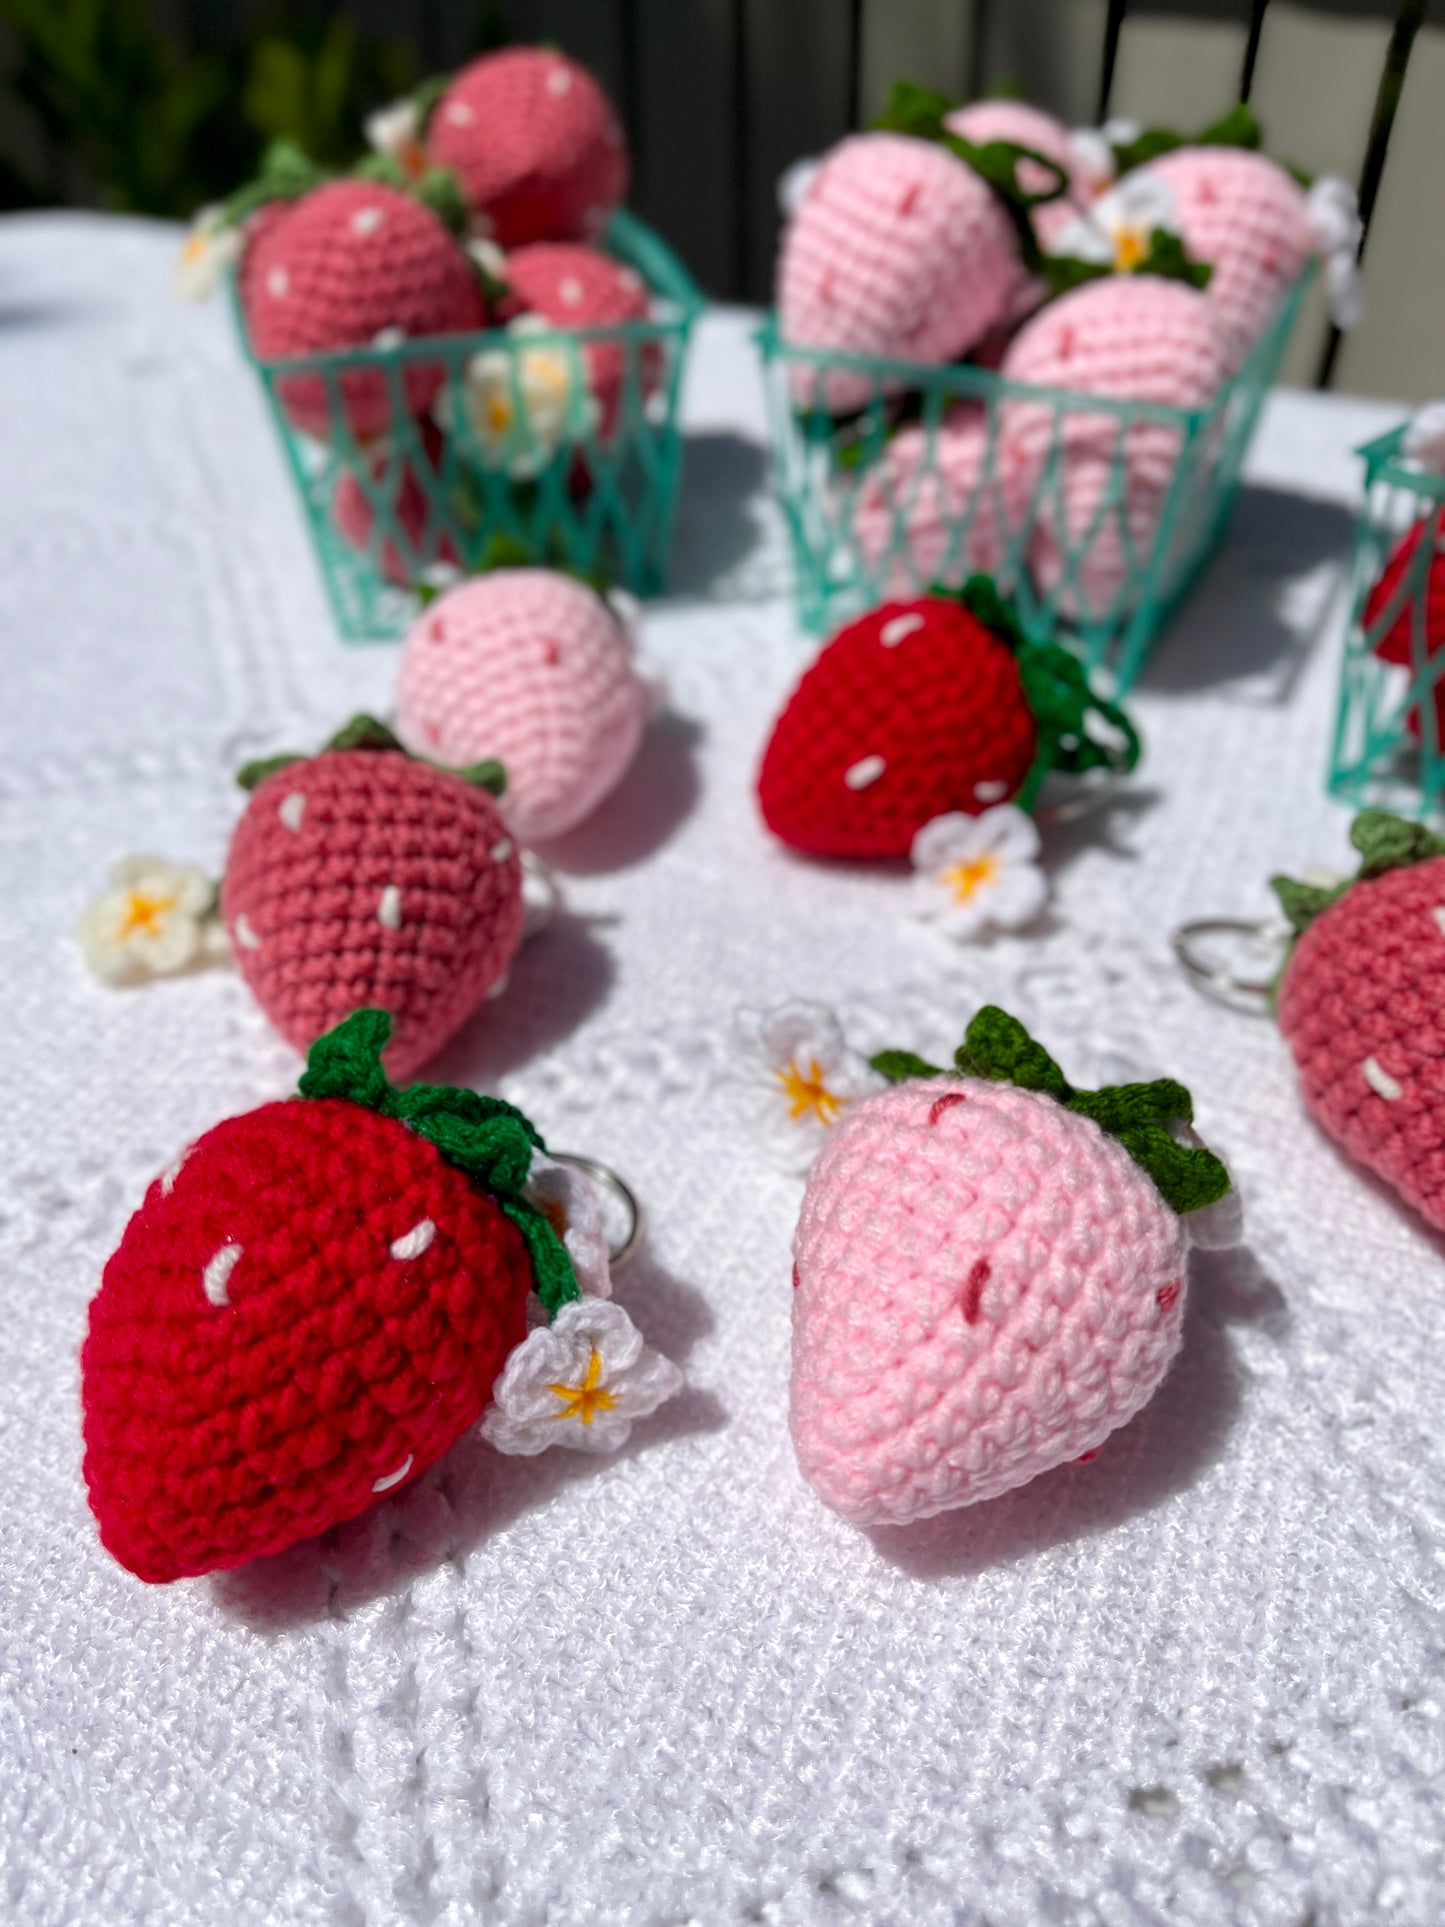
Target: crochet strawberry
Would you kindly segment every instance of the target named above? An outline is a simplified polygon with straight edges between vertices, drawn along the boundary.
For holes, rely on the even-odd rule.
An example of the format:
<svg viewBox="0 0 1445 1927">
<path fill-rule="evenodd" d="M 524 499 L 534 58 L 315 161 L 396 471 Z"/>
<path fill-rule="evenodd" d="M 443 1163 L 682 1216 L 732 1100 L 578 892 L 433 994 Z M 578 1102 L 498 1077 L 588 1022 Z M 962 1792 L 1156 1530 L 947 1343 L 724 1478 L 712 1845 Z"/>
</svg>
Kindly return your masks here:
<svg viewBox="0 0 1445 1927">
<path fill-rule="evenodd" d="M 638 749 L 652 705 L 652 691 L 635 670 L 630 636 L 604 599 L 586 584 L 545 568 L 496 568 L 443 594 L 421 615 L 403 643 L 397 690 L 398 726 L 404 739 L 419 752 L 458 765 L 497 757 L 508 771 L 503 812 L 516 835 L 529 842 L 559 835 L 587 817 L 622 778 Z"/>
<path fill-rule="evenodd" d="M 1192 1115 L 1188 1093 L 1172 1081 L 1076 1092 L 1047 1053 L 1008 1014 L 991 1006 L 977 1013 L 950 1073 L 905 1053 L 886 1052 L 872 1062 L 896 1087 L 848 1106 L 812 1168 L 794 1242 L 793 1354 L 789 1418 L 799 1467 L 825 1503 L 858 1525 L 899 1524 L 990 1498 L 1096 1449 L 1154 1394 L 1182 1338 L 1188 1241 L 1180 1219 L 1226 1195 L 1230 1178 L 1217 1157 L 1176 1139 Z"/>
<path fill-rule="evenodd" d="M 423 460 L 420 465 L 387 444 L 367 459 L 368 481 L 398 525 L 403 541 L 401 546 L 390 533 L 373 549 L 377 515 L 371 495 L 355 470 L 345 467 L 339 475 L 332 501 L 332 520 L 339 535 L 351 546 L 372 553 L 384 579 L 398 586 L 410 586 L 432 565 L 440 562 L 460 569 L 463 559 L 433 497 L 440 492 L 438 480 L 443 450 L 443 433 L 428 416 L 416 424 Z"/>
<path fill-rule="evenodd" d="M 907 595 L 939 581 L 957 582 L 974 573 L 993 574 L 1003 557 L 1005 546 L 998 511 L 999 490 L 995 481 L 984 482 L 991 442 L 988 413 L 979 403 L 965 402 L 954 407 L 933 427 L 913 422 L 890 437 L 882 456 L 861 482 L 852 511 L 852 534 L 876 588 L 891 595 Z"/>
<path fill-rule="evenodd" d="M 241 281 L 243 307 L 252 348 L 263 361 L 476 330 L 486 325 L 486 309 L 476 270 L 441 218 L 419 199 L 377 180 L 344 179 L 323 185 L 299 199 L 282 217 L 269 219 L 247 249 Z M 395 401 L 384 370 L 355 368 L 334 377 L 339 415 L 357 438 L 372 439 L 394 425 Z M 337 429 L 324 377 L 314 373 L 278 379 L 275 392 L 294 427 L 325 438 Z M 444 383 L 445 369 L 440 362 L 408 361 L 398 378 L 408 413 L 423 415 Z"/>
<path fill-rule="evenodd" d="M 355 1007 L 374 1004 L 390 1012 L 395 1029 L 386 1060 L 394 1075 L 405 1075 L 429 1058 L 502 982 L 522 934 L 523 914 L 519 853 L 491 793 L 504 779 L 496 763 L 454 772 L 410 758 L 390 731 L 368 717 L 359 717 L 312 759 L 284 756 L 247 766 L 238 780 L 253 793 L 232 837 L 221 893 L 221 907 L 239 969 L 263 1010 L 285 1038 L 302 1051 Z"/>
<path fill-rule="evenodd" d="M 1432 520 L 1415 522 L 1394 549 L 1365 602 L 1362 620 L 1367 632 L 1386 619 L 1392 609 L 1399 610 L 1374 646 L 1374 653 L 1387 662 L 1414 667 L 1417 622 L 1415 572 L 1412 568 L 1427 527 L 1435 549 L 1425 576 L 1423 622 L 1424 650 L 1431 659 L 1445 642 L 1445 550 L 1438 547 L 1438 531 Z M 1445 677 L 1434 684 L 1437 740 L 1445 743 Z M 1414 707 L 1405 718 L 1410 733 L 1418 738 L 1421 732 L 1420 711 Z"/>
<path fill-rule="evenodd" d="M 636 271 L 587 246 L 570 243 L 539 243 L 515 250 L 506 261 L 508 296 L 498 307 L 499 318 L 508 321 L 522 314 L 535 314 L 558 328 L 607 328 L 647 319 L 650 309 L 648 290 Z M 591 390 L 598 403 L 600 432 L 605 436 L 612 431 L 626 373 L 627 350 L 619 340 L 588 342 L 583 349 Z M 657 347 L 651 343 L 639 366 L 638 377 L 644 391 L 656 384 L 660 365 Z"/>
<path fill-rule="evenodd" d="M 904 857 L 924 824 L 951 810 L 974 814 L 1011 797 L 1030 808 L 1049 769 L 1133 768 L 1139 738 L 1121 711 L 1093 695 L 1076 660 L 1061 648 L 1029 642 L 986 577 L 973 577 L 954 598 L 941 593 L 885 604 L 840 630 L 804 674 L 772 732 L 757 781 L 763 819 L 779 839 L 814 856 L 871 858 Z M 1090 739 L 1086 726 L 1090 710 L 1106 718 L 1123 739 L 1112 749 Z"/>
<path fill-rule="evenodd" d="M 529 1292 L 551 1316 L 580 1297 L 576 1273 L 556 1230 L 523 1190 L 542 1140 L 522 1114 L 499 1100 L 438 1086 L 393 1090 L 380 1066 L 390 1022 L 384 1012 L 361 1010 L 313 1046 L 298 1098 L 272 1103 L 210 1129 L 149 1190 L 106 1267 L 81 1357 L 86 1482 L 103 1544 L 126 1569 L 153 1583 L 235 1566 L 349 1519 L 422 1472 L 480 1417 L 510 1356 L 527 1335 Z"/>
<path fill-rule="evenodd" d="M 535 241 L 599 239 L 627 190 L 629 165 L 623 131 L 604 93 L 586 70 L 554 49 L 509 48 L 474 60 L 453 78 L 430 113 L 425 139 L 429 159 L 457 174 L 476 226 L 507 250 Z"/>
<path fill-rule="evenodd" d="M 1272 884 L 1297 935 L 1276 989 L 1277 1018 L 1299 1069 L 1305 1103 L 1324 1130 L 1352 1156 L 1386 1181 L 1436 1229 L 1445 1230 L 1445 841 L 1416 824 L 1376 810 L 1356 817 L 1350 838 L 1363 857 L 1356 879 L 1329 890 L 1277 877 Z"/>
</svg>

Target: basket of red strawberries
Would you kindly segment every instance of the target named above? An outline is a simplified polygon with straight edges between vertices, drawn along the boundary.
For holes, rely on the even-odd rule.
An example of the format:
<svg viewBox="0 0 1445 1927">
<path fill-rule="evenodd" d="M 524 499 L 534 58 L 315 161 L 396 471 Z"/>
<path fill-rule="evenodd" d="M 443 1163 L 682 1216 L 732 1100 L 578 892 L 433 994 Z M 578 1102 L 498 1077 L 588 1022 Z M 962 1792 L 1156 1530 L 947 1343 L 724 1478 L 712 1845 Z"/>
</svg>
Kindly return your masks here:
<svg viewBox="0 0 1445 1927">
<path fill-rule="evenodd" d="M 1275 376 L 1315 258 L 1323 254 L 1338 315 L 1348 320 L 1358 228 L 1351 189 L 1330 179 L 1309 186 L 1259 151 L 1259 127 L 1243 106 L 1193 138 L 1125 124 L 1075 131 L 1019 100 L 989 100 L 962 107 L 900 82 L 878 124 L 785 175 L 776 310 L 764 328 L 776 481 L 793 539 L 803 622 L 818 630 L 879 601 L 991 574 L 1036 640 L 1062 636 L 1122 691 L 1220 536 L 1263 394 Z"/>
<path fill-rule="evenodd" d="M 512 48 L 484 56 L 368 122 L 372 153 L 345 176 L 329 175 L 285 143 L 269 151 L 258 179 L 200 218 L 183 255 L 182 278 L 199 287 L 228 265 L 241 338 L 270 403 L 343 635 L 354 638 L 397 635 L 415 615 L 416 589 L 504 554 L 596 575 L 641 594 L 657 591 L 665 575 L 680 469 L 677 408 L 686 341 L 702 299 L 686 270 L 660 238 L 621 205 L 630 174 L 624 135 L 609 102 L 586 70 L 551 48 Z"/>
</svg>

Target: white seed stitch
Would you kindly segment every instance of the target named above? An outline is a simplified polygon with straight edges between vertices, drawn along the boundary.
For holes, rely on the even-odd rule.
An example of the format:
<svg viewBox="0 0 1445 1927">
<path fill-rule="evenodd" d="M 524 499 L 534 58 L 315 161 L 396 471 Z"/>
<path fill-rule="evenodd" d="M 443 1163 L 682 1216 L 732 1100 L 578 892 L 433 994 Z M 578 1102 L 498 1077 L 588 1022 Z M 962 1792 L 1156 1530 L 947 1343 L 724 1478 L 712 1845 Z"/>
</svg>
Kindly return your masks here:
<svg viewBox="0 0 1445 1927">
<path fill-rule="evenodd" d="M 885 759 L 881 755 L 873 754 L 860 760 L 849 768 L 844 775 L 845 785 L 856 792 L 873 784 L 883 776 L 887 767 Z"/>
<path fill-rule="evenodd" d="M 411 1260 L 423 1254 L 433 1244 L 436 1234 L 436 1224 L 429 1218 L 425 1218 L 405 1234 L 392 1242 L 390 1246 L 390 1253 L 393 1258 L 402 1261 Z"/>
<path fill-rule="evenodd" d="M 552 68 L 547 76 L 547 85 L 549 92 L 556 96 L 565 96 L 572 88 L 572 74 L 567 68 L 559 65 Z"/>
<path fill-rule="evenodd" d="M 385 222 L 385 214 L 383 209 L 373 204 L 358 209 L 351 218 L 351 227 L 354 234 L 361 238 L 366 238 L 378 231 Z"/>
<path fill-rule="evenodd" d="M 378 330 L 373 338 L 373 346 L 379 350 L 389 350 L 400 346 L 407 340 L 406 329 L 398 325 L 390 325 Z"/>
<path fill-rule="evenodd" d="M 192 1147 L 187 1146 L 161 1174 L 160 1182 L 161 1194 L 166 1197 L 171 1194 Z"/>
<path fill-rule="evenodd" d="M 283 826 L 293 833 L 298 833 L 305 813 L 307 798 L 303 792 L 291 792 L 284 797 L 278 808 L 278 814 Z"/>
<path fill-rule="evenodd" d="M 213 1306 L 222 1307 L 230 1303 L 228 1286 L 230 1277 L 243 1254 L 243 1246 L 229 1240 L 215 1252 L 202 1271 L 202 1282 L 205 1296 Z"/>
<path fill-rule="evenodd" d="M 381 1494 L 393 1488 L 406 1478 L 414 1462 L 414 1454 L 409 1454 L 402 1465 L 394 1472 L 374 1481 L 372 1489 L 374 1493 Z"/>
<path fill-rule="evenodd" d="M 510 838 L 502 838 L 489 850 L 489 855 L 492 861 L 498 863 L 504 863 L 513 855 L 515 845 Z"/>
<path fill-rule="evenodd" d="M 879 633 L 879 639 L 883 647 L 891 648 L 896 647 L 909 636 L 925 628 L 925 618 L 920 614 L 913 612 L 893 618 L 883 626 Z"/>
<path fill-rule="evenodd" d="M 402 900 L 400 888 L 394 884 L 389 884 L 382 890 L 377 913 L 379 922 L 386 928 L 393 931 L 399 930 L 402 923 Z"/>
<path fill-rule="evenodd" d="M 1372 1055 L 1364 1060 L 1361 1068 L 1365 1079 L 1376 1093 L 1387 1102 L 1394 1102 L 1403 1095 L 1403 1086 L 1387 1073 Z"/>
<path fill-rule="evenodd" d="M 454 126 L 469 126 L 473 124 L 475 116 L 470 106 L 462 101 L 453 101 L 446 107 L 446 118 Z"/>
<path fill-rule="evenodd" d="M 232 926 L 233 941 L 244 949 L 256 950 L 262 947 L 262 939 L 254 930 L 246 913 L 242 912 L 237 915 Z"/>
<path fill-rule="evenodd" d="M 568 276 L 561 281 L 558 290 L 560 300 L 567 306 L 580 306 L 584 291 L 581 283 L 576 277 Z"/>
<path fill-rule="evenodd" d="M 1008 793 L 1008 783 L 997 780 L 987 780 L 974 785 L 973 793 L 976 800 L 987 803 L 1002 800 Z"/>
<path fill-rule="evenodd" d="M 1437 928 L 1442 936 L 1445 936 L 1445 904 L 1435 908 L 1431 913 Z"/>
<path fill-rule="evenodd" d="M 289 272 L 283 266 L 275 266 L 269 271 L 266 284 L 268 293 L 274 298 L 281 299 L 286 297 L 290 290 Z"/>
</svg>

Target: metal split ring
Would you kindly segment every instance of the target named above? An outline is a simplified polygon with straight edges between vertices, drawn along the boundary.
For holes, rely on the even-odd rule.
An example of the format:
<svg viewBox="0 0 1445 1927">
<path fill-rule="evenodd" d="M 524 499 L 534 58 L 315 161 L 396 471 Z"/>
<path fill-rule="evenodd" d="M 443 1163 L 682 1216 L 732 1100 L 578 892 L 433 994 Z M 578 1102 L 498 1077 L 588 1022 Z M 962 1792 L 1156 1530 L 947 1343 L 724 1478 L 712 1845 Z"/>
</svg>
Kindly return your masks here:
<svg viewBox="0 0 1445 1927">
<path fill-rule="evenodd" d="M 642 1211 L 638 1200 L 626 1182 L 606 1165 L 584 1155 L 553 1150 L 547 1153 L 554 1162 L 579 1169 L 613 1197 L 622 1208 L 627 1224 L 627 1229 L 620 1243 L 609 1248 L 609 1265 L 614 1270 L 623 1266 L 634 1256 L 640 1244 L 643 1230 Z"/>
<path fill-rule="evenodd" d="M 1242 977 L 1200 952 L 1200 943 L 1220 935 L 1249 940 L 1258 945 L 1271 942 L 1283 946 L 1291 934 L 1288 926 L 1277 922 L 1222 918 L 1193 920 L 1172 933 L 1172 944 L 1181 965 L 1197 981 L 1212 991 L 1225 995 L 1267 999 L 1273 987 L 1273 975 L 1262 978 Z"/>
</svg>

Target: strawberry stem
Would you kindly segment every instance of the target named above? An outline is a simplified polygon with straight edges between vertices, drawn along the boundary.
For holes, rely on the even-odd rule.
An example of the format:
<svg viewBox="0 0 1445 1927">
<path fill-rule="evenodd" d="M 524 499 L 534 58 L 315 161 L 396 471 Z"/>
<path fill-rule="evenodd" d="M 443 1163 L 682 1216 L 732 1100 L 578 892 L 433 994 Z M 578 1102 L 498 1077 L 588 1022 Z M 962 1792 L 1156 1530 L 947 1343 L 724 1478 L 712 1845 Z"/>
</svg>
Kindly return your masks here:
<svg viewBox="0 0 1445 1927">
<path fill-rule="evenodd" d="M 398 1122 L 433 1144 L 443 1158 L 489 1195 L 517 1227 L 527 1247 L 536 1295 L 550 1315 L 581 1296 L 570 1256 L 551 1224 L 523 1194 L 535 1151 L 546 1151 L 540 1134 L 520 1110 L 502 1100 L 455 1087 L 416 1084 L 400 1090 L 391 1084 L 381 1060 L 393 1026 L 389 1012 L 367 1007 L 357 1011 L 312 1044 L 298 1093 L 305 1099 L 337 1099 L 355 1103 Z"/>
<path fill-rule="evenodd" d="M 1424 825 L 1384 811 L 1369 809 L 1358 814 L 1351 825 L 1350 840 L 1362 859 L 1354 878 L 1329 888 L 1302 883 L 1283 875 L 1271 878 L 1271 885 L 1296 935 L 1302 934 L 1314 920 L 1358 883 L 1373 879 L 1395 869 L 1409 867 L 1445 854 L 1445 839 L 1431 832 Z"/>
<path fill-rule="evenodd" d="M 326 742 L 318 753 L 359 750 L 397 753 L 430 767 L 441 769 L 474 787 L 483 788 L 496 798 L 505 792 L 506 776 L 504 766 L 494 758 L 455 768 L 412 755 L 388 726 L 366 713 L 358 713 Z M 251 792 L 278 770 L 308 759 L 298 753 L 289 752 L 247 762 L 237 773 L 236 780 L 239 786 Z"/>
</svg>

